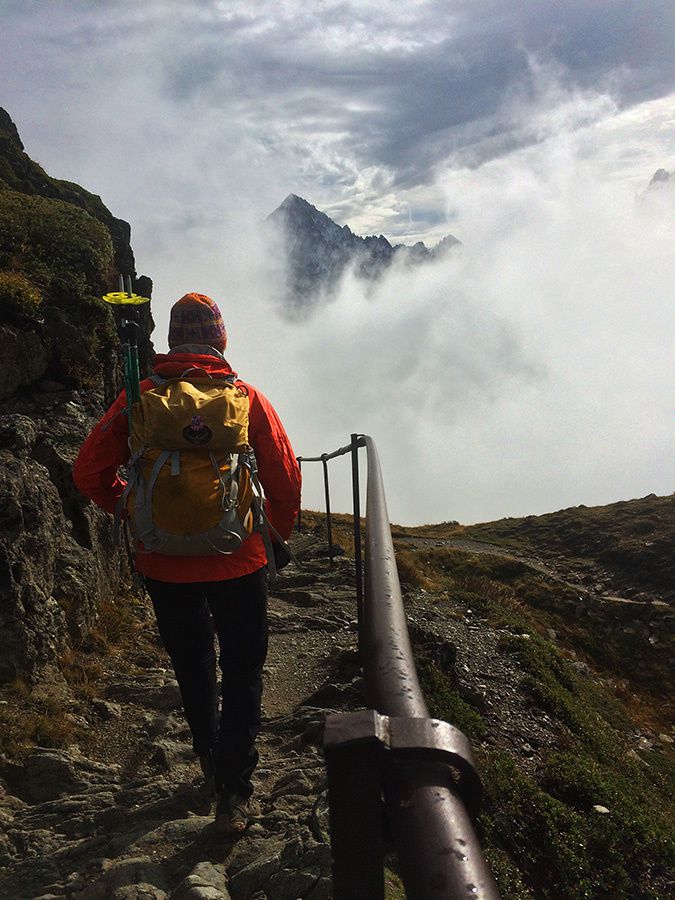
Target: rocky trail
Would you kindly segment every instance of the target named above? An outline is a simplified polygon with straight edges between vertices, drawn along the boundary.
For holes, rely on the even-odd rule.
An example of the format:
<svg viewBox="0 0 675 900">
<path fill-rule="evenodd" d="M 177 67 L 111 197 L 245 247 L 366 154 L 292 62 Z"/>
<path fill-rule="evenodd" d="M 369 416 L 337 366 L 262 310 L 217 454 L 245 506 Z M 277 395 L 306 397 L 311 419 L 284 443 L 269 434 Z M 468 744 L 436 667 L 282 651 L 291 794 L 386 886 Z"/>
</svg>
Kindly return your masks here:
<svg viewBox="0 0 675 900">
<path fill-rule="evenodd" d="M 330 898 L 331 894 L 325 775 L 320 747 L 322 721 L 329 710 L 358 707 L 362 702 L 357 652 L 352 560 L 337 557 L 328 569 L 324 545 L 311 535 L 297 535 L 294 543 L 303 560 L 302 572 L 290 565 L 271 592 L 269 612 L 271 640 L 265 671 L 264 716 L 259 746 L 262 761 L 255 776 L 260 815 L 243 838 L 235 842 L 214 833 L 209 800 L 204 794 L 182 715 L 178 688 L 167 669 L 152 668 L 137 676 L 111 676 L 102 696 L 91 701 L 91 726 L 101 734 L 87 757 L 74 746 L 65 750 L 37 749 L 22 766 L 5 767 L 0 806 L 3 828 L 0 857 L 4 872 L 0 886 L 2 900 L 62 898 L 134 900 L 169 897 L 178 900 Z M 498 635 L 479 631 L 463 620 L 444 623 L 424 597 L 413 602 L 411 629 L 415 640 L 456 661 L 456 643 L 472 643 L 472 654 L 460 663 L 466 689 L 477 697 L 487 679 L 505 685 L 512 681 L 510 672 L 495 671 L 493 658 Z M 512 692 L 506 687 L 486 703 L 500 710 L 502 739 L 520 747 L 528 738 L 535 746 L 544 743 L 543 728 L 523 707 L 520 718 L 504 716 Z"/>
<path fill-rule="evenodd" d="M 64 750 L 38 749 L 20 766 L 3 766 L 0 794 L 0 866 L 0 896 L 5 900 L 80 898 L 211 900 L 218 898 L 319 898 L 330 897 L 330 866 L 323 761 L 319 746 L 325 705 L 349 694 L 357 663 L 351 562 L 338 558 L 329 572 L 325 560 L 310 558 L 323 548 L 298 536 L 296 543 L 305 560 L 304 569 L 281 576 L 270 597 L 270 651 L 266 666 L 262 732 L 259 743 L 261 762 L 254 779 L 261 814 L 237 843 L 213 832 L 210 798 L 206 798 L 181 712 L 178 688 L 168 669 L 148 669 L 142 676 L 111 678 L 103 696 L 91 702 L 92 727 L 102 730 L 96 753 L 85 757 L 75 746 Z"/>
<path fill-rule="evenodd" d="M 363 703 L 357 652 L 352 560 L 340 556 L 328 567 L 325 544 L 315 533 L 294 536 L 295 548 L 304 563 L 301 570 L 290 564 L 272 588 L 269 607 L 271 640 L 265 671 L 264 716 L 259 745 L 261 761 L 254 777 L 260 813 L 244 835 L 236 841 L 217 834 L 181 713 L 178 689 L 169 668 L 159 667 L 155 658 L 141 674 L 109 671 L 102 694 L 76 708 L 81 723 L 97 734 L 84 753 L 76 744 L 65 749 L 35 749 L 22 764 L 3 763 L 0 769 L 0 897 L 4 900 L 55 900 L 61 898 L 132 900 L 290 900 L 331 898 L 330 861 L 325 774 L 320 746 L 323 719 L 330 710 L 358 708 Z M 517 655 L 501 652 L 503 639 L 527 641 L 528 635 L 494 627 L 460 600 L 451 604 L 427 591 L 409 591 L 405 600 L 415 650 L 450 672 L 464 702 L 480 712 L 486 732 L 474 746 L 503 748 L 515 756 L 524 771 L 535 771 L 547 751 L 559 742 L 567 727 L 531 701 Z M 636 732 L 636 746 L 645 738 Z"/>
</svg>

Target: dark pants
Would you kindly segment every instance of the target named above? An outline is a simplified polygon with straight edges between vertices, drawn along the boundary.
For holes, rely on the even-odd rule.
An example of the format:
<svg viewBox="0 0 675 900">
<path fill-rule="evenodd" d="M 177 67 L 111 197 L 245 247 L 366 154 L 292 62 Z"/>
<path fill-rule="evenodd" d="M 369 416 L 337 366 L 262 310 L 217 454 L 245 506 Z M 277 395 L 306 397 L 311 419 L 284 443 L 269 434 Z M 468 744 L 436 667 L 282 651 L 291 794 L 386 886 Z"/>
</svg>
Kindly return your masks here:
<svg viewBox="0 0 675 900">
<path fill-rule="evenodd" d="M 262 668 L 266 657 L 268 641 L 266 568 L 249 575 L 223 581 L 180 584 L 163 582 L 146 578 L 145 583 L 153 604 L 162 640 L 170 656 L 181 692 L 186 717 L 192 734 L 194 751 L 201 756 L 214 749 L 217 787 L 248 797 L 253 791 L 250 780 L 258 761 L 255 740 L 260 728 L 260 711 L 262 691 Z M 220 652 L 218 661 L 222 675 L 222 707 L 219 718 L 214 637 L 217 633 Z"/>
</svg>

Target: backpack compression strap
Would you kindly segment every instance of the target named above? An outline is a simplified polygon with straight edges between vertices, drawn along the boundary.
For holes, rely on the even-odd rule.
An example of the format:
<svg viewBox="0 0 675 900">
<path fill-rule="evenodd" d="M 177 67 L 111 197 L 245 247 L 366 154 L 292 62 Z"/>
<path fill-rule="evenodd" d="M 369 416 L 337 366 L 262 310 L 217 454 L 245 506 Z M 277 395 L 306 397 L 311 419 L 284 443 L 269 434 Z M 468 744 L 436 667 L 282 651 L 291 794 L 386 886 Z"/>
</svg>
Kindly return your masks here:
<svg viewBox="0 0 675 900">
<path fill-rule="evenodd" d="M 261 535 L 265 547 L 270 575 L 273 580 L 277 577 L 277 573 L 270 532 L 275 536 L 277 540 L 286 550 L 291 558 L 298 568 L 302 568 L 302 564 L 287 542 L 274 527 L 265 512 L 263 499 L 264 495 L 258 476 L 257 467 L 254 455 L 251 467 L 251 480 L 254 490 L 253 504 L 259 517 L 256 529 Z"/>
</svg>

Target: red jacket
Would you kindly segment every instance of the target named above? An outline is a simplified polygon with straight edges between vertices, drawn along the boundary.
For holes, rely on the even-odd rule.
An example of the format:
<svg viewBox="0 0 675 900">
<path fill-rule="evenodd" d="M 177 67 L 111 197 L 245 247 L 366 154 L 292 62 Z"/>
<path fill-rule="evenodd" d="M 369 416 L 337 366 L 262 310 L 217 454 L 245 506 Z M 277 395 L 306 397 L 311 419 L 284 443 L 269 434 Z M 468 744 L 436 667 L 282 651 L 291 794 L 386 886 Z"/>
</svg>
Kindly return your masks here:
<svg viewBox="0 0 675 900">
<path fill-rule="evenodd" d="M 249 394 L 249 441 L 255 451 L 261 483 L 266 495 L 266 512 L 273 526 L 285 539 L 290 535 L 300 503 L 300 470 L 288 437 L 273 407 L 263 394 L 250 385 L 237 379 Z M 126 403 L 126 392 L 123 391 L 83 444 L 73 468 L 73 480 L 79 490 L 106 511 L 113 513 L 125 486 L 116 470 L 130 458 L 127 416 L 123 413 Z M 136 565 L 139 571 L 156 580 L 182 583 L 231 579 L 251 573 L 266 565 L 266 555 L 261 536 L 256 533 L 249 537 L 238 551 L 230 555 L 196 556 L 170 556 L 154 552 L 137 554 Z M 199 366 L 212 375 L 237 375 L 225 361 L 214 356 L 179 353 L 156 357 L 154 371 L 164 377 L 178 376 L 189 367 Z M 156 386 L 149 378 L 140 384 L 141 392 Z"/>
</svg>

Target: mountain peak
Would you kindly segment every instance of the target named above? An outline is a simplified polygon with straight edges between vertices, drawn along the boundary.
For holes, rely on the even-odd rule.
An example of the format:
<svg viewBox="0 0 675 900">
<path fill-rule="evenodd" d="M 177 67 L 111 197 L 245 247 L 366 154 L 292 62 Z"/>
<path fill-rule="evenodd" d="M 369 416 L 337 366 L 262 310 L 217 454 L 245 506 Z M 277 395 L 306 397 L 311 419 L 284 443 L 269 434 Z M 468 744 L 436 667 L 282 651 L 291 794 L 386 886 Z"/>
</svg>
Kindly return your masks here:
<svg viewBox="0 0 675 900">
<path fill-rule="evenodd" d="M 320 223 L 324 227 L 331 227 L 338 230 L 340 227 L 324 213 L 319 210 L 303 198 L 290 192 L 278 208 L 272 212 L 267 218 L 273 220 L 277 218 L 281 218 L 285 220 L 285 224 L 288 225 L 289 219 L 296 220 L 300 219 Z"/>
<path fill-rule="evenodd" d="M 286 210 L 297 208 L 307 207 L 314 208 L 305 200 L 299 196 L 293 193 L 289 193 L 277 209 L 279 210 L 283 209 Z"/>
<path fill-rule="evenodd" d="M 665 182 L 669 180 L 671 176 L 670 172 L 663 168 L 659 168 L 652 177 L 650 184 Z"/>
<path fill-rule="evenodd" d="M 435 248 L 430 250 L 420 241 L 412 247 L 401 244 L 392 245 L 384 235 L 360 237 L 352 232 L 348 225 L 340 226 L 327 215 L 298 195 L 289 193 L 280 206 L 267 217 L 267 221 L 279 227 L 286 249 L 289 266 L 288 292 L 290 304 L 298 310 L 305 310 L 316 303 L 322 293 L 329 294 L 336 288 L 342 276 L 352 266 L 357 277 L 374 280 L 388 268 L 395 258 L 407 264 L 417 264 L 435 259 L 453 245 L 459 243 L 454 237 L 448 236 Z"/>
<path fill-rule="evenodd" d="M 0 107 L 0 138 L 8 142 L 8 145 L 13 145 L 15 152 L 23 152 L 25 148 L 21 140 L 16 126 L 9 114 L 6 110 Z"/>
</svg>

